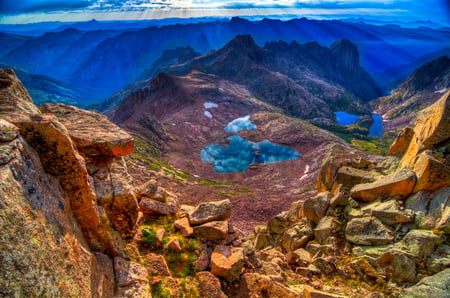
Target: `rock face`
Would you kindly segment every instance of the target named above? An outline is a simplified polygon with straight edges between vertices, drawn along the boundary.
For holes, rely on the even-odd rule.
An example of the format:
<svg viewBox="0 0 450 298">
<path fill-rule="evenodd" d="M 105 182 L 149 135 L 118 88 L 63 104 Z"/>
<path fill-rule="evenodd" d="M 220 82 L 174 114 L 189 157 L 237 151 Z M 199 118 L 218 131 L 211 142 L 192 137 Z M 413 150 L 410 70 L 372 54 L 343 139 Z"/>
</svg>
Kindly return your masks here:
<svg viewBox="0 0 450 298">
<path fill-rule="evenodd" d="M 61 120 L 54 114 L 42 113 L 34 104 L 12 70 L 0 70 L 0 208 L 4 219 L 0 224 L 7 233 L 0 237 L 0 245 L 2 254 L 0 286 L 4 294 L 14 296 L 33 296 L 37 294 L 47 296 L 73 296 L 112 297 L 114 293 L 114 272 L 111 257 L 126 256 L 119 231 L 123 233 L 132 231 L 137 218 L 137 203 L 133 192 L 134 188 L 121 155 L 132 150 L 133 143 L 128 141 L 125 151 L 112 140 L 122 140 L 130 136 L 97 114 L 57 104 L 57 114 L 61 111 Z M 87 139 L 94 136 L 93 132 L 103 129 L 104 142 L 99 138 L 94 140 L 96 151 L 82 151 L 81 141 L 71 134 L 76 132 L 77 118 L 87 116 L 97 118 L 98 122 L 82 120 Z M 108 152 L 112 154 L 108 156 L 100 155 L 93 161 L 93 152 L 101 154 Z M 50 105 L 43 110 L 47 112 L 54 106 Z M 65 120 L 63 111 L 71 115 Z"/>
</svg>

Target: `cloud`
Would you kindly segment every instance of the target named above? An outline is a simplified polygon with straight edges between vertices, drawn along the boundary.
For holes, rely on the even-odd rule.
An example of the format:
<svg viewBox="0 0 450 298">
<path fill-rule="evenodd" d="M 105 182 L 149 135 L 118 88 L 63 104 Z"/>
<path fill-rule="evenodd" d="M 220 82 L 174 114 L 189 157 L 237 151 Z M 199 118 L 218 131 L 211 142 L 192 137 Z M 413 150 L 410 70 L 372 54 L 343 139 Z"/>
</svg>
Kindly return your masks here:
<svg viewBox="0 0 450 298">
<path fill-rule="evenodd" d="M 82 9 L 86 8 L 91 5 L 91 0 L 0 0 L 0 13 L 9 14 L 25 13 L 29 12 L 48 11 L 54 11 L 69 10 Z"/>
</svg>

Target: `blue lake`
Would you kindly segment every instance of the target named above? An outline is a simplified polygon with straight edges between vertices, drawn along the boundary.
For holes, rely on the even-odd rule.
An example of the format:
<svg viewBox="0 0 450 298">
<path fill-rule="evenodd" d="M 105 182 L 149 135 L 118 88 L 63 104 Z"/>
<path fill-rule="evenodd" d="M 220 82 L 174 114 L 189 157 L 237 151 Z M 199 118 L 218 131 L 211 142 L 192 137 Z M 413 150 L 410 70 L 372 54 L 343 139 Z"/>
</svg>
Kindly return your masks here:
<svg viewBox="0 0 450 298">
<path fill-rule="evenodd" d="M 218 144 L 212 144 L 205 147 L 200 153 L 202 161 L 211 163 L 215 171 L 221 173 L 243 172 L 247 170 L 250 164 L 255 163 L 272 163 L 299 158 L 301 155 L 294 150 L 287 147 L 272 144 L 270 141 L 266 140 L 257 143 L 246 140 L 237 135 L 238 130 L 247 129 L 255 130 L 256 126 L 249 121 L 250 116 L 235 119 L 226 126 L 225 131 L 235 133 L 233 136 L 226 138 L 230 142 L 228 146 L 224 147 Z"/>
<path fill-rule="evenodd" d="M 383 133 L 383 129 L 384 127 L 382 123 L 383 119 L 379 116 L 378 115 L 373 113 L 372 117 L 374 121 L 372 125 L 370 126 L 369 131 L 369 137 L 375 137 L 382 138 Z M 337 122 L 341 125 L 350 125 L 355 124 L 356 120 L 362 116 L 358 115 L 349 114 L 345 112 L 335 112 Z"/>
</svg>

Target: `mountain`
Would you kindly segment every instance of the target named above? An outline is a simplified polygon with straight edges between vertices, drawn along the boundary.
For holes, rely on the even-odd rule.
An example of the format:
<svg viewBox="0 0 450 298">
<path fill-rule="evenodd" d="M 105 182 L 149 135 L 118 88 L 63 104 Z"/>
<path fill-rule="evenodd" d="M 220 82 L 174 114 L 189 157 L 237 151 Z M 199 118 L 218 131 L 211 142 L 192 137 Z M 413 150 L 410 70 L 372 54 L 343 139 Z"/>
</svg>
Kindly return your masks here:
<svg viewBox="0 0 450 298">
<path fill-rule="evenodd" d="M 424 65 L 419 68 L 393 91 L 390 96 L 382 97 L 372 103 L 376 113 L 381 114 L 386 121 L 385 129 L 392 130 L 402 128 L 412 123 L 415 118 L 416 113 L 420 110 L 432 104 L 446 92 L 450 87 L 450 58 L 445 55 Z"/>
<path fill-rule="evenodd" d="M 32 38 L 12 49 L 8 48 L 8 53 L 1 60 L 7 62 L 9 66 L 18 66 L 31 73 L 50 76 L 60 80 L 64 80 L 77 85 L 81 84 L 90 88 L 97 89 L 96 93 L 106 97 L 120 90 L 126 85 L 142 79 L 141 74 L 145 69 L 150 67 L 165 50 L 189 46 L 195 51 L 203 54 L 222 47 L 238 34 L 249 34 L 254 36 L 256 44 L 263 46 L 266 42 L 281 40 L 290 43 L 294 40 L 301 44 L 316 41 L 323 46 L 329 46 L 337 40 L 346 39 L 357 45 L 362 66 L 371 73 L 377 72 L 403 64 L 423 55 L 446 47 L 450 38 L 450 31 L 442 29 L 420 28 L 404 28 L 397 26 L 383 26 L 335 21 L 322 21 L 302 19 L 283 21 L 266 19 L 253 22 L 240 18 L 233 18 L 228 21 L 218 21 L 193 24 L 178 24 L 140 29 L 101 30 L 85 31 L 69 28 L 59 32 L 53 32 Z M 389 77 L 388 81 L 395 78 Z"/>
<path fill-rule="evenodd" d="M 213 74 L 246 86 L 257 97 L 263 101 L 283 109 L 289 113 L 304 119 L 310 119 L 319 117 L 333 118 L 332 111 L 345 110 L 351 112 L 364 112 L 363 102 L 377 97 L 380 93 L 369 74 L 359 66 L 359 56 L 355 45 L 346 40 L 338 41 L 328 48 L 322 47 L 316 43 L 309 43 L 301 45 L 296 42 L 288 44 L 284 42 L 267 43 L 264 48 L 259 47 L 250 35 L 241 35 L 236 37 L 222 48 L 179 65 L 162 68 L 160 71 L 178 74 L 184 74 L 194 69 L 209 74 Z"/>
</svg>

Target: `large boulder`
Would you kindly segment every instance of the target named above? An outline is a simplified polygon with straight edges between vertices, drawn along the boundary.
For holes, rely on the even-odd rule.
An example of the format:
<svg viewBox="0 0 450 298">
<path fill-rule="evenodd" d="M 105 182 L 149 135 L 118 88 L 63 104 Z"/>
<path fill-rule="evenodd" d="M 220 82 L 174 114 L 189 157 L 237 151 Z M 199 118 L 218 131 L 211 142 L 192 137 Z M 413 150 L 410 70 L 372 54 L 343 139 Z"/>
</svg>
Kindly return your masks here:
<svg viewBox="0 0 450 298">
<path fill-rule="evenodd" d="M 367 183 L 361 184 L 354 186 L 351 190 L 351 197 L 359 201 L 366 202 L 370 202 L 374 201 L 380 197 L 393 197 L 397 196 L 404 197 L 408 196 L 413 190 L 416 181 L 416 177 L 414 173 L 409 168 L 405 168 L 387 176 L 383 177 L 372 183 Z"/>
<path fill-rule="evenodd" d="M 178 208 L 174 205 L 169 203 L 163 203 L 150 199 L 145 199 L 147 198 L 140 200 L 139 205 L 140 211 L 145 215 L 167 215 L 174 214 L 178 212 Z"/>
<path fill-rule="evenodd" d="M 38 108 L 44 113 L 52 113 L 67 127 L 71 138 L 74 142 L 77 148 L 83 155 L 90 156 L 124 156 L 130 154 L 133 150 L 134 140 L 132 136 L 108 120 L 105 116 L 95 112 L 83 110 L 75 107 L 62 104 L 43 104 Z"/>
<path fill-rule="evenodd" d="M 231 204 L 230 200 L 226 199 L 221 201 L 211 202 L 202 203 L 195 208 L 195 209 L 188 213 L 189 221 L 191 225 L 197 225 L 213 221 L 217 221 L 224 220 L 228 219 L 231 215 Z"/>
<path fill-rule="evenodd" d="M 167 277 L 171 276 L 167 263 L 164 257 L 165 256 L 150 253 L 146 255 L 145 256 L 145 262 L 147 271 L 153 276 L 151 277 Z"/>
<path fill-rule="evenodd" d="M 361 183 L 362 180 L 366 178 L 367 179 L 369 173 L 366 171 L 358 169 L 348 166 L 343 166 L 337 171 L 332 189 L 332 193 L 337 187 L 337 185 L 341 184 L 342 186 L 342 190 L 349 190 L 355 185 Z"/>
<path fill-rule="evenodd" d="M 314 236 L 316 241 L 321 244 L 325 244 L 328 237 L 336 235 L 339 231 L 341 227 L 341 223 L 340 223 L 338 218 L 336 217 L 328 216 L 324 216 L 320 221 L 314 229 Z"/>
<path fill-rule="evenodd" d="M 391 279 L 398 282 L 405 283 L 412 283 L 415 281 L 416 271 L 416 266 L 414 261 L 401 251 L 397 250 L 390 250 L 379 257 L 376 262 L 377 269 L 387 276 L 387 278 Z"/>
<path fill-rule="evenodd" d="M 397 137 L 391 146 L 389 150 L 388 155 L 392 155 L 399 154 L 406 152 L 411 141 L 414 136 L 414 130 L 410 128 L 407 127 L 402 130 Z"/>
<path fill-rule="evenodd" d="M 193 230 L 194 228 L 193 236 L 200 239 L 205 239 L 217 242 L 223 240 L 227 240 L 228 234 L 228 221 L 212 221 L 198 226 L 194 226 Z"/>
<path fill-rule="evenodd" d="M 282 245 L 284 249 L 288 252 L 293 251 L 299 248 L 305 247 L 308 241 L 312 239 L 313 231 L 311 225 L 305 221 L 296 224 L 291 227 L 283 233 L 282 240 Z"/>
<path fill-rule="evenodd" d="M 434 275 L 426 277 L 421 280 L 415 285 L 411 287 L 404 289 L 399 296 L 403 298 L 418 298 L 439 297 L 446 298 L 450 297 L 449 289 L 450 287 L 450 267 Z"/>
<path fill-rule="evenodd" d="M 335 176 L 337 172 L 342 166 L 346 166 L 351 164 L 352 154 L 346 152 L 345 148 L 341 148 L 340 146 L 334 146 L 330 151 L 324 159 L 321 166 L 318 177 L 317 186 L 319 192 L 330 191 L 333 185 Z"/>
<path fill-rule="evenodd" d="M 374 217 L 364 217 L 362 218 L 355 218 L 350 221 L 347 225 L 345 231 L 345 236 L 348 241 L 355 244 L 362 245 L 381 245 L 385 244 L 392 243 L 394 239 L 392 231 L 381 222 L 381 221 Z"/>
<path fill-rule="evenodd" d="M 400 223 L 407 223 L 412 221 L 414 214 L 409 210 L 403 210 L 400 205 L 400 202 L 394 199 L 390 199 L 383 202 L 374 202 L 362 208 L 363 213 L 368 214 L 375 217 L 379 219 L 384 223 L 388 225 L 394 225 Z"/>
<path fill-rule="evenodd" d="M 114 297 L 137 297 L 141 298 L 147 297 L 151 297 L 150 289 L 149 284 L 149 277 L 147 269 L 144 266 L 134 262 L 131 262 L 119 257 L 114 257 L 114 268 L 116 280 L 116 284 L 118 289 L 115 293 Z"/>
<path fill-rule="evenodd" d="M 426 256 L 435 251 L 435 248 L 444 241 L 445 237 L 434 233 L 430 230 L 423 230 L 413 229 L 407 233 L 399 244 L 407 250 L 416 257 L 422 257 Z"/>
<path fill-rule="evenodd" d="M 200 282 L 199 289 L 201 298 L 224 298 L 228 297 L 223 292 L 221 288 L 220 280 L 210 272 L 208 271 L 203 271 L 195 274 L 195 278 Z"/>
<path fill-rule="evenodd" d="M 239 281 L 234 287 L 230 287 L 226 292 L 229 297 L 243 298 L 246 297 L 276 297 L 293 298 L 302 297 L 302 293 L 297 291 L 278 281 L 273 280 L 269 276 L 256 273 L 246 273 L 241 276 Z"/>
<path fill-rule="evenodd" d="M 443 187 L 450 186 L 450 166 L 443 163 L 438 160 L 432 155 L 431 151 L 427 150 L 420 155 L 417 159 L 414 165 L 414 171 L 417 177 L 417 181 L 413 191 L 417 192 L 422 190 L 430 192 L 435 191 Z"/>
<path fill-rule="evenodd" d="M 324 217 L 330 205 L 330 200 L 333 194 L 329 192 L 323 192 L 314 197 L 306 199 L 303 204 L 303 213 L 305 217 L 317 223 Z"/>
<path fill-rule="evenodd" d="M 226 246 L 222 245 L 217 245 L 214 251 L 211 256 L 211 273 L 217 276 L 222 277 L 231 282 L 239 278 L 243 268 L 244 262 L 244 252 L 243 248 L 239 248 Z"/>
</svg>

